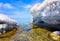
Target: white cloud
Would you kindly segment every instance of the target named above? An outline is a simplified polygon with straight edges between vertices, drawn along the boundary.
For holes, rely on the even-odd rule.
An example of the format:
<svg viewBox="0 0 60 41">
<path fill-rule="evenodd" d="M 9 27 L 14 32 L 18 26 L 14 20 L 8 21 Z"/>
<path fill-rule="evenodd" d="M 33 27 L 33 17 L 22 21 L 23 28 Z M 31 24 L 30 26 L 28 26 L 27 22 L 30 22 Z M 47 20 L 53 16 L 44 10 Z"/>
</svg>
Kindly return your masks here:
<svg viewBox="0 0 60 41">
<path fill-rule="evenodd" d="M 25 19 L 31 19 L 33 17 L 30 14 L 27 14 L 26 12 L 18 12 L 18 11 L 15 11 L 11 13 L 11 15 L 8 16 L 13 19 L 17 19 L 21 21 Z M 12 15 L 13 14 L 13 15 Z"/>
<path fill-rule="evenodd" d="M 4 4 L 0 3 L 0 7 Z"/>
<path fill-rule="evenodd" d="M 4 11 L 0 10 L 0 13 Z"/>
<path fill-rule="evenodd" d="M 11 4 L 7 3 L 2 6 L 8 8 L 13 8 L 13 6 Z"/>
<path fill-rule="evenodd" d="M 15 11 L 10 14 L 12 15 L 8 15 L 12 18 L 16 18 L 15 19 L 21 18 L 22 14 L 26 12 L 21 12 Z M 24 16 L 23 15 L 23 17 L 24 17 Z"/>
<path fill-rule="evenodd" d="M 26 9 L 28 9 L 32 7 L 32 5 L 27 5 L 23 7 Z"/>
<path fill-rule="evenodd" d="M 9 8 L 10 9 L 14 7 L 10 4 L 8 3 L 3 4 L 5 3 L 0 3 L 0 8 Z"/>
</svg>

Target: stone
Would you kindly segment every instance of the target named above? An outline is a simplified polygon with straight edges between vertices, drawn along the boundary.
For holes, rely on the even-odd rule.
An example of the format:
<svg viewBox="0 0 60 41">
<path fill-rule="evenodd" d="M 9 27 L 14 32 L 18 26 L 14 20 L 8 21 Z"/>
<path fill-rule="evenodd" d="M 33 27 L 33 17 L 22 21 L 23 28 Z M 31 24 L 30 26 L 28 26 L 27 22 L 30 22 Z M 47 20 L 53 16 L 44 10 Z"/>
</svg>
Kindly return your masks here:
<svg viewBox="0 0 60 41">
<path fill-rule="evenodd" d="M 15 20 L 13 20 L 7 16 L 3 14 L 0 14 L 0 37 L 5 37 L 15 33 L 15 31 L 18 31 L 16 30 L 20 27 L 19 26 Z"/>
<path fill-rule="evenodd" d="M 50 32 L 50 37 L 54 40 L 58 40 L 60 37 L 60 31 L 55 31 L 51 33 Z"/>
<path fill-rule="evenodd" d="M 43 3 L 33 6 L 32 10 L 31 8 L 31 13 L 33 17 L 33 24 L 36 26 L 44 28 L 55 31 L 55 30 L 59 31 L 60 29 L 60 0 L 45 0 Z"/>
</svg>

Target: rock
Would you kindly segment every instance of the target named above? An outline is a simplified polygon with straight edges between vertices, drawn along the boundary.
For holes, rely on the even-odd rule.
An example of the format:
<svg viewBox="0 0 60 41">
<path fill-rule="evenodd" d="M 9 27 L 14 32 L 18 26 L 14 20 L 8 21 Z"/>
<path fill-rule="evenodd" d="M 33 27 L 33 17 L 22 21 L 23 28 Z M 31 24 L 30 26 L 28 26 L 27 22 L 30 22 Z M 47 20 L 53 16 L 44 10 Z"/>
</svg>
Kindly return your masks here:
<svg viewBox="0 0 60 41">
<path fill-rule="evenodd" d="M 17 32 L 18 26 L 18 25 L 16 21 L 11 19 L 7 16 L 3 14 L 0 14 L 0 37 L 5 37 L 15 33 L 16 30 Z"/>
<path fill-rule="evenodd" d="M 60 31 L 55 31 L 51 33 L 50 32 L 50 37 L 54 40 L 58 40 L 60 37 Z"/>
<path fill-rule="evenodd" d="M 60 29 L 60 0 L 45 0 L 43 3 L 33 6 L 32 10 L 31 8 L 31 13 L 33 17 L 33 24 L 37 26 L 41 27 L 55 31 L 55 30 L 59 31 Z"/>
</svg>

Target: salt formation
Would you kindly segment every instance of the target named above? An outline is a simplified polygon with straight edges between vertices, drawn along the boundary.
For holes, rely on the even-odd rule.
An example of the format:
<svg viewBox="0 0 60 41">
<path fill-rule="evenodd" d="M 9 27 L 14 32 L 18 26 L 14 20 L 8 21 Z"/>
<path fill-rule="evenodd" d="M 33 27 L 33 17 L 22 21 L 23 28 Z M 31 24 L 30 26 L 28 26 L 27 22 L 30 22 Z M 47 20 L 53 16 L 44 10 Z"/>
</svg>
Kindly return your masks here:
<svg viewBox="0 0 60 41">
<path fill-rule="evenodd" d="M 41 3 L 39 3 L 32 7 L 31 12 L 31 13 L 33 17 L 33 24 L 40 27 L 40 26 L 43 27 L 48 28 L 46 29 L 56 30 L 60 30 L 60 0 L 45 0 L 44 2 L 40 4 Z"/>
<path fill-rule="evenodd" d="M 6 15 L 3 14 L 0 14 L 0 37 L 4 37 L 7 36 L 8 34 L 6 34 L 10 32 L 9 36 L 11 34 L 12 31 L 12 34 L 14 33 L 14 30 L 16 30 L 18 28 L 18 25 L 17 22 L 15 20 L 13 20 L 6 16 Z M 10 31 L 11 31 L 11 32 Z"/>
</svg>

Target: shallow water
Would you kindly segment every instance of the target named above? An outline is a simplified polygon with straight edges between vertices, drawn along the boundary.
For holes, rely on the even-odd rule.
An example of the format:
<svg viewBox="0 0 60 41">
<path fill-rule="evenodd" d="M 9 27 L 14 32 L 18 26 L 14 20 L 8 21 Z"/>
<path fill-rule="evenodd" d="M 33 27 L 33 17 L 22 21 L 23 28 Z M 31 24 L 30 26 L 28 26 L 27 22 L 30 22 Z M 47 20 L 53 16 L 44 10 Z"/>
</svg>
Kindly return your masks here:
<svg viewBox="0 0 60 41">
<path fill-rule="evenodd" d="M 40 28 L 35 28 L 35 26 L 27 25 L 21 25 L 20 30 L 18 30 L 18 32 L 11 36 L 3 38 L 0 38 L 0 41 L 55 41 L 50 37 L 49 36 L 49 35 L 51 32 L 45 29 L 38 27 Z M 60 40 L 56 40 L 59 41 L 60 41 Z M 33 28 L 33 29 L 32 30 L 32 28 Z"/>
</svg>

